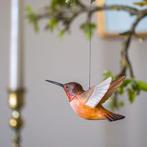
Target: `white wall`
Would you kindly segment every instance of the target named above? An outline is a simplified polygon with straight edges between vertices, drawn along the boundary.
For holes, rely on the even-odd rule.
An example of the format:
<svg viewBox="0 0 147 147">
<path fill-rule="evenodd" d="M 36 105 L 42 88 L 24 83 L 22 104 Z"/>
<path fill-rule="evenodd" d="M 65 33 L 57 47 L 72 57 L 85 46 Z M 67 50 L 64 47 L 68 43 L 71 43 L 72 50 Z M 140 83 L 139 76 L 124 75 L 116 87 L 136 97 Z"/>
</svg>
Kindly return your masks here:
<svg viewBox="0 0 147 147">
<path fill-rule="evenodd" d="M 98 146 L 103 147 L 143 147 L 147 146 L 147 142 L 146 138 L 147 134 L 147 119 L 146 115 L 147 107 L 146 109 L 147 100 L 146 98 L 147 94 L 143 93 L 136 101 L 132 106 L 128 104 L 119 112 L 126 115 L 126 119 L 118 122 L 110 123 L 106 121 L 86 121 L 81 119 L 76 116 L 68 104 L 62 89 L 47 83 L 43 80 L 48 79 L 55 80 L 60 82 L 77 81 L 83 84 L 84 88 L 88 88 L 88 43 L 83 36 L 83 34 L 78 30 L 78 25 L 83 18 L 81 16 L 74 24 L 72 28 L 73 32 L 69 35 L 66 35 L 64 39 L 59 39 L 56 35 L 49 32 L 42 31 L 35 34 L 32 28 L 26 21 L 25 36 L 25 85 L 27 90 L 26 97 L 26 105 L 23 111 L 23 116 L 25 120 L 25 126 L 22 133 L 23 139 L 22 145 L 28 147 L 45 147 L 49 146 L 58 147 L 68 147 L 66 146 L 75 147 L 94 147 Z M 9 147 L 11 146 L 10 142 L 12 133 L 8 125 L 8 120 L 10 117 L 10 111 L 7 104 L 7 97 L 9 57 L 9 46 L 10 24 L 10 0 L 1 1 L 0 8 L 0 51 L 1 49 L 0 58 L 0 135 L 0 147 Z M 116 74 L 119 70 L 119 62 L 118 64 L 121 41 L 104 40 L 100 39 L 96 33 L 93 39 L 93 46 L 92 53 L 93 57 L 92 62 L 92 83 L 96 84 L 102 79 L 102 72 L 106 69 L 112 69 Z M 134 42 L 131 47 L 130 53 L 137 78 L 147 80 L 146 75 L 147 71 L 146 67 L 147 57 L 146 59 L 147 51 L 146 42 L 142 43 Z M 25 0 L 26 4 L 32 4 L 36 9 L 48 2 L 48 0 Z"/>
</svg>

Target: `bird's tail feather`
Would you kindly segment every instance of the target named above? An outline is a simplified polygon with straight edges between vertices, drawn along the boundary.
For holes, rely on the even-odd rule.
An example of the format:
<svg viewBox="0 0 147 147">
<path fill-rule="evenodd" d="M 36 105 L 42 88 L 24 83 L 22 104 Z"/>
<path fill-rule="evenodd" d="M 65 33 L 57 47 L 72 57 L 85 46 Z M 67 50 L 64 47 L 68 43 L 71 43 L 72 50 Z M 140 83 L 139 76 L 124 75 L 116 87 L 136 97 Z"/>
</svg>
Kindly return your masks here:
<svg viewBox="0 0 147 147">
<path fill-rule="evenodd" d="M 112 113 L 108 113 L 104 116 L 110 121 L 117 121 L 118 120 L 126 118 L 125 117 L 125 116 L 117 114 Z"/>
<path fill-rule="evenodd" d="M 116 114 L 110 111 L 105 109 L 105 108 L 101 106 L 101 110 L 103 113 L 103 114 L 107 120 L 112 121 L 116 121 L 122 119 L 126 118 L 125 117 L 125 116 L 118 114 Z"/>
</svg>

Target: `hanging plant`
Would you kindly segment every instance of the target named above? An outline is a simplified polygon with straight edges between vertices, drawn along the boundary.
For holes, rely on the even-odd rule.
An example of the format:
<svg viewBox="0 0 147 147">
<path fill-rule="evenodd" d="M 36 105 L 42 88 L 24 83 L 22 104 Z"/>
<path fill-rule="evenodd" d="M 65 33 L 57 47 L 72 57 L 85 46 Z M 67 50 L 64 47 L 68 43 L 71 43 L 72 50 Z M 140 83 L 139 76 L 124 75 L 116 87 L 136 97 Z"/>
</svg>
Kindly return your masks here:
<svg viewBox="0 0 147 147">
<path fill-rule="evenodd" d="M 123 106 L 124 106 L 124 101 L 119 101 L 119 96 L 124 94 L 127 93 L 129 102 L 133 103 L 138 95 L 143 91 L 147 92 L 147 82 L 138 80 L 136 79 L 132 64 L 129 57 L 129 49 L 132 39 L 134 36 L 140 40 L 144 41 L 144 38 L 142 38 L 136 34 L 136 28 L 141 21 L 147 16 L 147 8 L 142 7 L 147 5 L 147 1 L 146 0 L 134 3 L 130 6 L 131 5 L 117 5 L 119 4 L 110 5 L 98 6 L 94 4 L 95 0 L 91 0 L 91 3 L 93 3 L 93 6 L 87 5 L 81 0 L 51 0 L 50 4 L 47 6 L 45 6 L 43 10 L 39 12 L 36 12 L 29 6 L 26 7 L 26 15 L 29 22 L 33 25 L 35 30 L 39 32 L 39 27 L 38 22 L 45 19 L 47 20 L 47 22 L 44 28 L 51 31 L 52 32 L 57 29 L 58 29 L 60 37 L 61 36 L 62 36 L 67 32 L 69 32 L 72 24 L 75 19 L 82 14 L 86 14 L 88 18 L 84 21 L 86 22 L 81 23 L 80 28 L 84 33 L 87 38 L 88 38 L 92 35 L 96 28 L 96 26 L 94 22 L 89 21 L 93 15 L 95 13 L 101 11 L 122 11 L 127 12 L 131 16 L 135 16 L 135 19 L 131 26 L 131 27 L 128 31 L 124 32 L 120 32 L 120 34 L 119 35 L 123 37 L 123 41 L 121 49 L 120 64 L 121 64 L 120 68 L 120 72 L 117 74 L 115 74 L 110 71 L 105 71 L 103 75 L 105 79 L 111 76 L 114 80 L 123 75 L 127 77 L 123 84 L 121 86 L 115 93 L 110 104 L 110 105 L 112 109 L 119 108 Z M 140 9 L 139 9 L 136 5 L 144 8 Z"/>
</svg>

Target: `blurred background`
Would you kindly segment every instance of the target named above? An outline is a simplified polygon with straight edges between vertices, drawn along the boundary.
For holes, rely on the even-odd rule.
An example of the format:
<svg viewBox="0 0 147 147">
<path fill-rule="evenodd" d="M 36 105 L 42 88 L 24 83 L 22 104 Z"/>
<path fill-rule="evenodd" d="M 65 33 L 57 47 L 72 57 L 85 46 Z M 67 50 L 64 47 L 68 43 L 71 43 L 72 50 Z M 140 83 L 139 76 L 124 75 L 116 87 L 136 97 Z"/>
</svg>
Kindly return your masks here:
<svg viewBox="0 0 147 147">
<path fill-rule="evenodd" d="M 82 84 L 86 90 L 88 87 L 88 57 L 89 51 L 88 47 L 89 43 L 84 37 L 83 33 L 79 31 L 78 24 L 82 21 L 83 17 L 79 17 L 72 26 L 72 33 L 68 35 L 67 33 L 64 38 L 60 38 L 55 34 L 42 30 L 38 33 L 35 33 L 31 25 L 25 20 L 25 84 L 26 91 L 25 100 L 25 106 L 23 109 L 23 117 L 25 124 L 22 133 L 23 140 L 22 141 L 22 147 L 50 147 L 48 146 L 57 147 L 94 147 L 98 146 L 103 147 L 143 147 L 147 146 L 147 142 L 146 138 L 147 134 L 147 117 L 146 113 L 147 109 L 147 94 L 142 93 L 132 105 L 126 102 L 126 105 L 118 111 L 127 117 L 123 120 L 111 123 L 106 121 L 87 121 L 80 118 L 74 113 L 70 107 L 62 89 L 44 82 L 47 79 L 58 81 L 63 83 L 71 81 L 76 81 Z M 8 96 L 9 70 L 10 26 L 10 0 L 1 1 L 0 8 L 0 51 L 1 49 L 0 58 L 0 91 L 0 147 L 10 147 L 11 143 L 12 131 L 9 127 L 8 123 L 11 112 L 7 103 Z M 109 69 L 116 73 L 119 71 L 119 61 L 121 40 L 108 40 L 100 38 L 96 31 L 92 41 L 92 85 L 97 84 L 102 78 L 102 74 L 105 69 Z M 146 41 L 140 44 L 138 41 L 134 40 L 131 46 L 130 55 L 137 78 L 143 80 L 147 81 L 147 70 L 146 66 L 147 60 L 147 46 Z M 37 10 L 44 5 L 49 3 L 49 0 L 25 0 L 25 4 L 30 4 Z M 126 97 L 122 98 L 127 101 Z"/>
</svg>

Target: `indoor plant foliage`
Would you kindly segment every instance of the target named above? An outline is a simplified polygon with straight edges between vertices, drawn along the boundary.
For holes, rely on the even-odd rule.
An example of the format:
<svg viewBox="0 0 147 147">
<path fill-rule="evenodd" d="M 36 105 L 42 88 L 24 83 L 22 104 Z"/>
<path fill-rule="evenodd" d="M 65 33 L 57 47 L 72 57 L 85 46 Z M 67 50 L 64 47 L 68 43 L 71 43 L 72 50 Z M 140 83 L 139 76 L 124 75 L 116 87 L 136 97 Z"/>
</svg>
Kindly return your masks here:
<svg viewBox="0 0 147 147">
<path fill-rule="evenodd" d="M 147 1 L 146 0 L 134 3 L 133 4 L 132 6 L 128 5 L 117 5 L 119 4 L 109 5 L 97 6 L 95 2 L 95 0 L 90 0 L 89 5 L 84 3 L 84 1 L 80 0 L 51 0 L 49 5 L 44 7 L 41 11 L 37 12 L 36 12 L 29 6 L 26 7 L 26 12 L 27 18 L 32 25 L 33 25 L 35 30 L 39 32 L 39 27 L 38 22 L 45 19 L 47 20 L 45 27 L 46 30 L 50 30 L 52 33 L 55 29 L 56 30 L 58 31 L 60 36 L 62 36 L 67 32 L 69 32 L 72 24 L 75 19 L 82 14 L 86 14 L 86 21 L 81 23 L 80 28 L 84 33 L 86 37 L 86 38 L 90 38 L 92 34 L 95 30 L 96 26 L 95 22 L 92 22 L 91 19 L 94 13 L 101 11 L 124 11 L 134 17 L 135 17 L 135 19 L 131 27 L 128 31 L 124 32 L 120 32 L 120 34 L 123 38 L 123 42 L 120 51 L 120 71 L 118 74 L 114 74 L 110 71 L 105 71 L 104 74 L 104 78 L 106 78 L 110 76 L 114 79 L 122 75 L 126 75 L 126 80 L 113 96 L 112 100 L 110 104 L 110 105 L 112 109 L 117 108 L 118 108 L 124 105 L 123 101 L 119 99 L 119 95 L 123 95 L 123 94 L 127 93 L 128 97 L 128 99 L 132 104 L 135 100 L 136 96 L 140 94 L 140 92 L 145 91 L 147 91 L 147 83 L 144 81 L 137 80 L 134 73 L 132 64 L 133 64 L 130 60 L 128 51 L 133 37 L 135 36 L 139 40 L 144 40 L 144 38 L 142 38 L 136 34 L 136 28 L 141 21 L 147 16 L 147 9 L 145 6 L 147 5 Z M 142 9 L 138 8 L 142 6 Z M 135 6 L 137 5 L 138 7 Z"/>
</svg>

